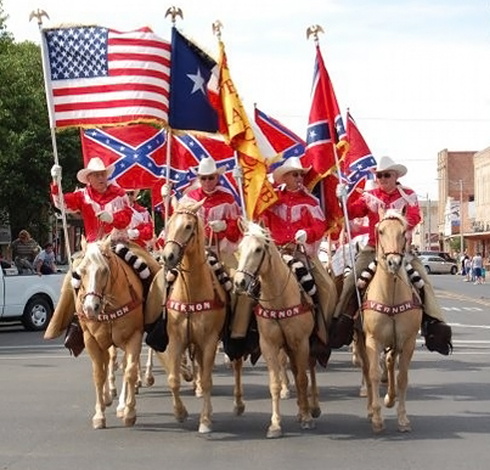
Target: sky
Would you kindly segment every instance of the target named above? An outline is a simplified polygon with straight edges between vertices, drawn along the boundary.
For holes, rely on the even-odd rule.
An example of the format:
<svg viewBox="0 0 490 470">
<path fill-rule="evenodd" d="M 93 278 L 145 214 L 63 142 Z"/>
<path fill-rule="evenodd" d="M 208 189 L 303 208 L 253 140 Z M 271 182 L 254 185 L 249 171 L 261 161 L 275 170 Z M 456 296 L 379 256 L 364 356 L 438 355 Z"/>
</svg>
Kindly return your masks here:
<svg viewBox="0 0 490 470">
<path fill-rule="evenodd" d="M 259 109 L 281 121 L 301 137 L 306 138 L 315 53 L 314 41 L 306 38 L 307 27 L 319 24 L 325 32 L 319 36 L 321 51 L 343 115 L 349 109 L 375 158 L 387 155 L 408 167 L 408 173 L 401 181 L 416 191 L 422 199 L 437 200 L 437 153 L 445 148 L 451 151 L 480 151 L 490 146 L 490 2 L 483 0 L 433 0 L 424 2 L 413 0 L 306 0 L 285 2 L 281 0 L 249 0 L 240 2 L 229 0 L 181 0 L 166 4 L 159 0 L 145 0 L 141 3 L 116 0 L 84 0 L 80 2 L 61 0 L 3 0 L 4 11 L 9 16 L 7 27 L 17 41 L 31 40 L 39 44 L 40 36 L 35 21 L 29 22 L 30 11 L 39 8 L 45 10 L 51 19 L 43 21 L 46 27 L 62 23 L 97 24 L 122 31 L 149 26 L 158 34 L 170 41 L 171 21 L 165 14 L 169 6 L 181 7 L 184 18 L 176 21 L 180 30 L 216 58 L 218 54 L 217 40 L 212 34 L 212 23 L 219 19 L 223 25 L 222 36 L 232 77 L 247 110 L 251 113 L 255 102 Z"/>
</svg>

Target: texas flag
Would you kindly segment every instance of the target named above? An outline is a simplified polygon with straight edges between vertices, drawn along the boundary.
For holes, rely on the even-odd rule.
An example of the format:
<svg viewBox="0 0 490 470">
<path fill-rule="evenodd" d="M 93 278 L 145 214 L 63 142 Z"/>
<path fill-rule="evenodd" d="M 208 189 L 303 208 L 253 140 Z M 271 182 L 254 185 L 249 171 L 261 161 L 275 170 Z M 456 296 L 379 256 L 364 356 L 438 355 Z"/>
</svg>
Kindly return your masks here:
<svg viewBox="0 0 490 470">
<path fill-rule="evenodd" d="M 317 44 L 312 93 L 312 97 L 307 134 L 307 143 L 305 156 L 303 160 L 303 165 L 312 167 L 305 178 L 305 184 L 312 191 L 318 183 L 316 191 L 319 195 L 328 225 L 328 232 L 333 240 L 337 240 L 343 221 L 343 213 L 336 196 L 336 187 L 338 183 L 337 168 L 337 162 L 341 162 L 348 145 L 346 132 L 333 87 L 324 63 L 319 46 Z"/>
<path fill-rule="evenodd" d="M 111 178 L 117 182 L 120 186 L 126 189 L 141 189 L 150 188 L 159 182 L 166 169 L 165 162 L 165 151 L 166 135 L 165 131 L 146 124 L 137 124 L 117 127 L 108 127 L 101 129 L 81 129 L 81 136 L 82 149 L 85 166 L 92 157 L 100 157 L 106 165 L 115 164 L 115 169 Z"/>
</svg>

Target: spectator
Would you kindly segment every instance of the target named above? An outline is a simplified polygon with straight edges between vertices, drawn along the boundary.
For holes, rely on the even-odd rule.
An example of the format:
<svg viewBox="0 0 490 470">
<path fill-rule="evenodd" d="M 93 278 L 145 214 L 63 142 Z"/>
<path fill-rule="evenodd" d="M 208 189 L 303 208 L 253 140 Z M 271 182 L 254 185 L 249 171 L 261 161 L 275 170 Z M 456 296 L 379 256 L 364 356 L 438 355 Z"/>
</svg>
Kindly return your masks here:
<svg viewBox="0 0 490 470">
<path fill-rule="evenodd" d="M 482 254 L 478 252 L 473 258 L 472 261 L 472 268 L 473 272 L 474 282 L 475 285 L 482 284 L 483 282 L 482 273 L 483 263 L 483 259 L 481 255 Z"/>
<path fill-rule="evenodd" d="M 467 254 L 464 260 L 464 265 L 465 277 L 464 282 L 470 282 L 472 278 L 472 262 Z"/>
<path fill-rule="evenodd" d="M 20 273 L 33 273 L 34 271 L 33 263 L 35 258 L 40 251 L 40 248 L 38 244 L 31 236 L 27 230 L 21 230 L 19 233 L 18 238 L 11 243 L 11 247 L 12 258 Z"/>
<path fill-rule="evenodd" d="M 38 254 L 34 261 L 34 267 L 38 275 L 47 274 L 53 274 L 57 272 L 57 268 L 55 262 L 55 255 L 52 243 L 46 243 L 43 250 Z"/>
</svg>

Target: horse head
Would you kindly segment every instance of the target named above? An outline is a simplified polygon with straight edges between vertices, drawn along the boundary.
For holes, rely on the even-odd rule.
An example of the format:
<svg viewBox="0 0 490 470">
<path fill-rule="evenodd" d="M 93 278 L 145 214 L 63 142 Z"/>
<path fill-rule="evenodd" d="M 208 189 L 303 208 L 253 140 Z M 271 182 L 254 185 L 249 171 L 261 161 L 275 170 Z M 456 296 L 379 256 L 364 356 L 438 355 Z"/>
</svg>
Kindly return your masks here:
<svg viewBox="0 0 490 470">
<path fill-rule="evenodd" d="M 166 240 L 165 245 L 162 251 L 162 257 L 165 264 L 168 269 L 174 268 L 179 265 L 183 258 L 185 253 L 189 253 L 194 250 L 200 250 L 204 257 L 204 246 L 203 244 L 204 234 L 201 220 L 198 214 L 199 210 L 205 202 L 205 199 L 196 203 L 177 204 L 174 209 L 174 213 L 168 222 L 166 229 Z"/>
<path fill-rule="evenodd" d="M 88 319 L 95 319 L 104 309 L 105 305 L 109 302 L 106 298 L 106 291 L 110 290 L 111 269 L 109 259 L 112 255 L 111 246 L 111 240 L 108 238 L 102 241 L 91 242 L 86 244 L 81 261 L 75 270 L 74 277 L 79 283 L 78 301 L 81 305 L 81 311 Z"/>
<path fill-rule="evenodd" d="M 243 226 L 244 235 L 239 247 L 240 254 L 238 266 L 234 276 L 234 287 L 236 292 L 241 293 L 251 291 L 256 283 L 261 272 L 265 268 L 264 260 L 269 253 L 272 242 L 269 231 L 260 225 L 253 222 L 242 222 Z"/>
<path fill-rule="evenodd" d="M 402 265 L 406 253 L 407 239 L 407 222 L 405 216 L 405 205 L 401 212 L 394 209 L 389 209 L 386 211 L 380 211 L 380 220 L 377 225 L 376 229 L 377 235 L 377 256 L 378 262 L 383 264 L 389 272 L 393 274 L 397 273 Z"/>
</svg>

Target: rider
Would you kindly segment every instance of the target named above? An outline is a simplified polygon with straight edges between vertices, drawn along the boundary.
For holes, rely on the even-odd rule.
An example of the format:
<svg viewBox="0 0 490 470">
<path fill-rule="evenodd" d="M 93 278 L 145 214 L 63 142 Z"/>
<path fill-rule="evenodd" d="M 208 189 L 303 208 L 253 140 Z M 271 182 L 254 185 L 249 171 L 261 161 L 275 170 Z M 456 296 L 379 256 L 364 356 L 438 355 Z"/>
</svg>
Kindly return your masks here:
<svg viewBox="0 0 490 470">
<path fill-rule="evenodd" d="M 351 204 L 347 203 L 348 215 L 349 219 L 367 216 L 369 221 L 369 239 L 367 244 L 359 254 L 355 264 L 355 272 L 358 277 L 375 258 L 376 234 L 376 225 L 379 221 L 378 210 L 391 208 L 399 210 L 406 206 L 406 218 L 408 226 L 407 239 L 407 247 L 411 246 L 411 233 L 421 220 L 421 213 L 416 194 L 413 190 L 401 185 L 398 179 L 407 173 L 407 169 L 404 165 L 396 163 L 389 157 L 381 157 L 376 169 L 376 179 L 377 187 L 364 192 L 362 196 Z M 427 348 L 431 351 L 436 351 L 444 355 L 448 355 L 452 349 L 451 338 L 451 329 L 445 322 L 426 271 L 417 256 L 412 254 L 411 264 L 424 280 L 423 295 L 423 304 L 424 312 L 421 331 L 425 338 Z M 353 318 L 358 308 L 355 286 L 354 270 L 345 279 L 341 295 L 335 311 L 335 326 L 332 333 L 332 347 L 339 347 L 351 343 L 353 327 Z M 339 199 L 346 198 L 347 192 L 346 186 L 342 183 L 337 186 L 337 195 Z"/>
<path fill-rule="evenodd" d="M 154 235 L 154 225 L 150 214 L 145 207 L 136 202 L 140 190 L 129 189 L 125 191 L 129 200 L 129 204 L 132 210 L 132 216 L 130 226 L 127 231 L 130 240 L 145 249 L 149 249 Z"/>
<path fill-rule="evenodd" d="M 55 206 L 60 209 L 63 199 L 66 210 L 71 212 L 80 213 L 83 219 L 86 239 L 91 242 L 101 239 L 115 230 L 115 234 L 123 241 L 127 241 L 128 236 L 127 231 L 131 223 L 132 211 L 125 190 L 108 181 L 114 169 L 113 165 L 106 166 L 99 157 L 92 157 L 86 167 L 77 173 L 77 178 L 85 187 L 74 192 L 61 195 L 57 182 L 61 180 L 62 169 L 60 165 L 54 164 L 51 170 L 52 181 L 51 186 L 51 194 Z M 53 339 L 61 335 L 70 324 L 75 314 L 74 293 L 71 283 L 72 277 L 68 272 L 63 284 L 59 301 L 44 335 L 44 339 Z M 80 330 L 75 326 L 69 329 L 65 343 L 71 343 L 71 334 L 73 334 L 73 341 L 77 341 Z M 146 260 L 150 255 L 135 245 L 130 249 Z"/>
<path fill-rule="evenodd" d="M 205 226 L 205 232 L 206 238 L 211 239 L 212 244 L 216 249 L 219 257 L 230 268 L 236 267 L 237 262 L 234 255 L 240 236 L 237 222 L 240 215 L 240 209 L 231 191 L 219 184 L 219 178 L 224 172 L 224 168 L 218 168 L 215 161 L 212 157 L 205 157 L 200 161 L 197 172 L 198 187 L 190 190 L 181 198 L 180 203 L 194 203 L 204 200 L 203 206 L 199 209 L 198 213 L 201 217 Z M 170 191 L 170 185 L 162 185 L 162 196 L 167 198 Z"/>
<path fill-rule="evenodd" d="M 303 245 L 305 250 L 318 293 L 324 317 L 327 321 L 327 327 L 333 312 L 336 298 L 333 294 L 336 290 L 333 280 L 322 266 L 318 256 L 319 247 L 327 227 L 325 217 L 318 200 L 303 186 L 303 177 L 311 169 L 303 167 L 299 157 L 291 157 L 273 171 L 273 177 L 276 184 L 277 182 L 276 193 L 279 199 L 260 216 L 269 230 L 274 241 L 278 247 L 290 248 L 294 250 L 298 243 Z M 319 338 L 326 344 L 326 329 L 321 329 Z M 322 326 L 322 321 L 318 326 Z"/>
</svg>

